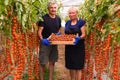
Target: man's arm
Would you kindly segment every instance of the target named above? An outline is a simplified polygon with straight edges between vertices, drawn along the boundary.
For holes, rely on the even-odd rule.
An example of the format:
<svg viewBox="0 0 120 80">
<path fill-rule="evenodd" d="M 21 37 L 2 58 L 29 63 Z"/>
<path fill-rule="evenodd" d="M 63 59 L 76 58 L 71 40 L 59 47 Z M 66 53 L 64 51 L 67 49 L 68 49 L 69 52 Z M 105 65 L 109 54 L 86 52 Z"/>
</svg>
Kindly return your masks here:
<svg viewBox="0 0 120 80">
<path fill-rule="evenodd" d="M 38 31 L 38 35 L 41 41 L 43 38 L 42 33 L 43 27 L 39 27 Z"/>
</svg>

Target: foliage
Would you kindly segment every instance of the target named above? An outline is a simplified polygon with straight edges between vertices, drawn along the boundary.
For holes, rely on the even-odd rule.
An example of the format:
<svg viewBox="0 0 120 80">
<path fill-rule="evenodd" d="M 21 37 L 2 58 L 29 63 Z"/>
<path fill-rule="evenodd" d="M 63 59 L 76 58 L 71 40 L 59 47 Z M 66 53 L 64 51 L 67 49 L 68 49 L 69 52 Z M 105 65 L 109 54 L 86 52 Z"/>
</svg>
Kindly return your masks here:
<svg viewBox="0 0 120 80">
<path fill-rule="evenodd" d="M 3 41 L 3 37 L 2 37 L 1 37 L 2 42 L 4 41 L 3 47 L 2 45 L 3 54 L 0 55 L 0 62 L 4 64 L 1 66 L 0 67 L 0 73 L 4 73 L 0 75 L 0 80 L 2 80 L 6 77 L 10 75 L 12 76 L 12 79 L 17 80 L 15 79 L 20 80 L 22 79 L 27 80 L 38 80 L 39 78 L 39 70 L 38 51 L 39 41 L 37 33 L 38 28 L 37 27 L 36 23 L 38 20 L 42 20 L 42 16 L 48 12 L 47 9 L 47 4 L 49 0 L 0 0 L 0 33 L 2 33 L 2 36 L 4 36 L 4 40 Z M 1 56 L 2 55 L 4 56 Z"/>
<path fill-rule="evenodd" d="M 1 0 L 0 3 L 0 24 L 1 22 L 0 26 L 0 30 L 2 30 L 3 31 L 5 35 L 10 35 L 10 33 L 11 29 L 10 29 L 12 24 L 12 20 L 13 16 L 17 16 L 17 19 L 19 20 L 17 20 L 20 25 L 21 23 L 21 27 L 24 33 L 26 29 L 27 30 L 32 30 L 34 25 L 34 22 L 35 24 L 38 20 L 42 20 L 42 18 L 41 17 L 48 12 L 47 9 L 47 4 L 49 0 Z"/>
<path fill-rule="evenodd" d="M 83 18 L 86 22 L 87 26 L 86 28 L 87 32 L 87 36 L 88 35 L 94 30 L 92 29 L 98 30 L 96 31 L 102 35 L 100 36 L 104 36 L 103 37 L 109 33 L 113 34 L 118 33 L 116 34 L 120 33 L 119 29 L 120 29 L 119 25 L 120 27 L 119 20 L 120 20 L 118 16 L 117 18 L 116 11 L 116 5 L 119 5 L 120 3 L 120 1 L 118 0 L 91 0 L 93 1 L 89 0 L 85 0 L 84 6 L 83 4 L 81 8 L 81 5 L 79 10 L 80 10 L 79 16 Z M 114 28 L 114 30 L 112 30 L 112 25 L 116 26 Z M 113 23 L 114 21 L 114 25 Z M 96 25 L 97 24 L 99 25 Z"/>
<path fill-rule="evenodd" d="M 120 63 L 118 61 L 120 57 L 119 55 L 120 49 L 119 51 L 120 45 L 120 25 L 120 0 L 85 0 L 85 2 L 83 6 L 79 9 L 80 11 L 79 16 L 83 18 L 86 22 L 87 25 L 86 30 L 87 34 L 85 44 L 86 42 L 86 61 L 85 72 L 85 76 L 84 80 L 87 80 L 89 76 L 89 79 L 93 80 L 93 76 L 94 77 L 98 80 L 105 80 L 103 79 L 110 80 L 118 80 L 119 76 L 120 76 L 119 71 L 119 65 Z M 102 77 L 105 76 L 107 77 Z"/>
</svg>

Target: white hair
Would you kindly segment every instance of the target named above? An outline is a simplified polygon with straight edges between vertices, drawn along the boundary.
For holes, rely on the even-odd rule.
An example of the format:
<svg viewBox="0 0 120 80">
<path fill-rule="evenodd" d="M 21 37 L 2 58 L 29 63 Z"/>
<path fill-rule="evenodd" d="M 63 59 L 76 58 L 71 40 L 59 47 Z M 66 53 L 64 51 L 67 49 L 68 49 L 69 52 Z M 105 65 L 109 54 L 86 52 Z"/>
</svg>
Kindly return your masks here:
<svg viewBox="0 0 120 80">
<path fill-rule="evenodd" d="M 56 5 L 58 4 L 54 1 L 52 1 L 48 2 L 48 6 L 47 4 L 48 8 L 53 4 L 57 4 Z"/>
<path fill-rule="evenodd" d="M 77 8 L 73 6 L 69 8 L 68 12 L 71 10 L 75 10 L 78 14 L 78 8 Z"/>
</svg>

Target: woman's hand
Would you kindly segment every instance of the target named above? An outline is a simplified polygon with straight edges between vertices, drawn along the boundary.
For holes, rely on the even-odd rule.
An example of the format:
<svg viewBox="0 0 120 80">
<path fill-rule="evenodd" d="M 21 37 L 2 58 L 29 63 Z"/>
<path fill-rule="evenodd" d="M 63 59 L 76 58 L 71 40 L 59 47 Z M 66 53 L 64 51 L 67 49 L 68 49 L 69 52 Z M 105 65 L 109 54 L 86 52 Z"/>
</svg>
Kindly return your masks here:
<svg viewBox="0 0 120 80">
<path fill-rule="evenodd" d="M 76 45 L 81 38 L 80 36 L 76 36 L 75 39 L 74 45 L 75 44 Z"/>
</svg>

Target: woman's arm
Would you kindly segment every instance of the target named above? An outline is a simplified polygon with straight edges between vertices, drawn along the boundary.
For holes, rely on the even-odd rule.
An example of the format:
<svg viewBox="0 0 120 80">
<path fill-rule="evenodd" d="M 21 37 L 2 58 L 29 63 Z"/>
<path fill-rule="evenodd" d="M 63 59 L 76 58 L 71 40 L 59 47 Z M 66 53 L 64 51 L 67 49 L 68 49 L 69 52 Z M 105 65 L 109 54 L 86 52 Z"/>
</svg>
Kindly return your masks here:
<svg viewBox="0 0 120 80">
<path fill-rule="evenodd" d="M 82 40 L 83 39 L 84 39 L 86 35 L 86 30 L 85 29 L 86 25 L 85 25 L 81 27 L 81 31 L 82 35 L 80 36 Z"/>
</svg>

